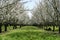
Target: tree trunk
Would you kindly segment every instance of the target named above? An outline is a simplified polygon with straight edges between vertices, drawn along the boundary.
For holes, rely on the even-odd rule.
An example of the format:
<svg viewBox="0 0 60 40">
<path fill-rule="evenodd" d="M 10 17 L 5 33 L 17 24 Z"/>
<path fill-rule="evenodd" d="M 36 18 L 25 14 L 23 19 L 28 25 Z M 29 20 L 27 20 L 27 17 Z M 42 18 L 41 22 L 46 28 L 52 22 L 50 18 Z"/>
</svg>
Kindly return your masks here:
<svg viewBox="0 0 60 40">
<path fill-rule="evenodd" d="M 59 34 L 60 32 L 60 25 L 59 27 Z"/>
<path fill-rule="evenodd" d="M 55 30 L 55 26 L 53 26 L 53 33 Z"/>
<path fill-rule="evenodd" d="M 17 26 L 15 24 L 15 29 L 17 29 Z"/>
<path fill-rule="evenodd" d="M 5 31 L 7 31 L 7 25 L 5 25 Z"/>
<path fill-rule="evenodd" d="M 2 26 L 0 24 L 0 34 L 2 31 Z"/>
<path fill-rule="evenodd" d="M 17 26 L 15 25 L 14 24 L 13 29 L 17 29 Z"/>
<path fill-rule="evenodd" d="M 20 27 L 21 29 L 21 24 Z"/>
</svg>

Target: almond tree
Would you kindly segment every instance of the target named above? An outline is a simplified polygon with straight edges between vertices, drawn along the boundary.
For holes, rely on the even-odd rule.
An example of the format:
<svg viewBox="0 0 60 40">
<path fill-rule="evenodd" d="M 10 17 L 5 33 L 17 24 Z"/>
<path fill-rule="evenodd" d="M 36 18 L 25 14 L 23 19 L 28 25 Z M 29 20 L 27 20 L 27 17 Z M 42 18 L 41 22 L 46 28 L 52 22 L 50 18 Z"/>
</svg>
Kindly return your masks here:
<svg viewBox="0 0 60 40">
<path fill-rule="evenodd" d="M 46 17 L 47 15 L 46 20 L 48 20 L 47 23 L 48 25 L 53 26 L 53 32 L 55 29 L 56 24 L 55 19 L 54 10 L 52 6 L 51 5 L 48 0 L 45 1 L 45 0 L 44 1 L 44 2 L 46 13 L 47 14 Z"/>
<path fill-rule="evenodd" d="M 25 12 L 22 10 L 24 10 L 21 3 L 19 2 L 22 0 L 11 0 L 13 1 L 9 0 L 1 0 L 0 3 L 0 11 L 1 9 L 0 14 L 0 20 L 1 18 L 0 23 L 5 25 L 5 31 L 7 31 L 7 27 L 9 23 L 10 24 L 16 23 L 18 19 L 17 18 L 18 15 L 21 15 L 19 14 Z M 1 33 L 1 29 L 0 27 L 0 31 Z M 16 9 L 17 9 L 17 10 L 16 11 Z M 13 23 L 11 23 L 11 22 L 12 22 Z"/>
<path fill-rule="evenodd" d="M 33 13 L 34 16 L 33 16 L 36 21 L 35 22 L 40 25 L 45 23 L 46 21 L 46 13 L 44 9 L 45 9 L 43 2 L 40 2 L 34 10 Z"/>
<path fill-rule="evenodd" d="M 38 4 L 40 5 L 38 5 L 36 10 L 34 12 L 36 16 L 37 14 L 36 18 L 37 17 L 40 13 L 41 17 L 39 15 L 39 17 L 35 19 L 38 19 L 40 17 L 40 19 L 42 19 L 43 20 L 45 24 L 43 25 L 51 25 L 49 26 L 53 25 L 53 32 L 55 28 L 54 26 L 59 26 L 60 17 L 59 19 L 60 15 L 59 17 L 60 13 L 60 5 L 59 7 L 60 1 L 58 0 L 43 0 L 43 1 Z M 59 28 L 59 34 L 60 32 L 60 26 Z M 38 14 L 38 13 L 39 13 L 39 14 Z"/>
<path fill-rule="evenodd" d="M 48 0 L 49 2 L 52 6 L 54 10 L 55 20 L 56 23 L 58 27 L 59 26 L 59 34 L 60 32 L 60 23 L 59 25 L 60 20 L 60 7 L 59 3 L 60 5 L 60 0 L 50 0 L 52 1 Z"/>
</svg>

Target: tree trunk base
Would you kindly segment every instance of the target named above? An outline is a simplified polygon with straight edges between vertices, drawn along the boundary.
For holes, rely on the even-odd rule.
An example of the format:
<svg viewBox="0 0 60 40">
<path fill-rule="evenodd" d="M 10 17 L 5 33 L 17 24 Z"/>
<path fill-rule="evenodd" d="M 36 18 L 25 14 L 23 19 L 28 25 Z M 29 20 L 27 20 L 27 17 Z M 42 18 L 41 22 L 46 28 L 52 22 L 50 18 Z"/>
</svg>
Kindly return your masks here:
<svg viewBox="0 0 60 40">
<path fill-rule="evenodd" d="M 7 31 L 7 26 L 5 24 L 5 31 Z"/>
<path fill-rule="evenodd" d="M 2 26 L 0 26 L 0 34 L 2 31 Z"/>
<path fill-rule="evenodd" d="M 55 26 L 53 26 L 53 33 L 55 30 Z"/>
<path fill-rule="evenodd" d="M 59 27 L 59 35 L 60 33 L 60 25 Z"/>
</svg>

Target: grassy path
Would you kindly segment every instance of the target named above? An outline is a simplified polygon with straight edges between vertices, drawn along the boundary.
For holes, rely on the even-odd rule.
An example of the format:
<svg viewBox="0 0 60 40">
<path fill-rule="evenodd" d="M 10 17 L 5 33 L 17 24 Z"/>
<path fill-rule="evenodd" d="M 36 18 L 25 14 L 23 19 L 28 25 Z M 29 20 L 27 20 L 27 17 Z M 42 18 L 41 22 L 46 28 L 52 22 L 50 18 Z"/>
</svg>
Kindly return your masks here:
<svg viewBox="0 0 60 40">
<path fill-rule="evenodd" d="M 0 40 L 60 40 L 60 35 L 58 34 L 50 33 L 42 29 L 40 29 L 36 27 L 26 27 L 28 26 L 24 27 L 20 29 L 12 30 L 3 34 L 0 34 Z"/>
</svg>

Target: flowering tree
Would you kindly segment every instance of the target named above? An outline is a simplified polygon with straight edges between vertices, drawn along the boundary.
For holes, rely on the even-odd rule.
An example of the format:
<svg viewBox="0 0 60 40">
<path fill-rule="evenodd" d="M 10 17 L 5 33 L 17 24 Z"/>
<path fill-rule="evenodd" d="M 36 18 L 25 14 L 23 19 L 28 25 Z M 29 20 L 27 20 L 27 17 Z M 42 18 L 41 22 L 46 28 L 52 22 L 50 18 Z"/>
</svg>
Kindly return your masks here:
<svg viewBox="0 0 60 40">
<path fill-rule="evenodd" d="M 51 26 L 52 25 L 53 26 L 53 32 L 55 28 L 54 26 L 58 25 L 57 26 L 59 25 L 60 18 L 59 17 L 60 17 L 59 15 L 60 15 L 60 7 L 59 4 L 60 4 L 60 1 L 59 0 L 42 0 L 41 2 L 40 1 L 36 8 L 34 9 L 33 14 L 36 18 L 37 23 L 39 22 L 39 23 L 43 23 L 44 25 L 50 25 Z M 59 27 L 59 30 L 60 30 L 60 27 Z M 42 21 L 44 21 L 42 22 Z M 41 22 L 40 22 L 41 21 Z"/>
<path fill-rule="evenodd" d="M 19 15 L 24 12 L 24 8 L 21 2 L 20 4 L 20 1 L 22 0 L 11 0 L 13 1 L 9 0 L 0 0 L 0 23 L 2 27 L 2 24 L 5 25 L 5 31 L 7 31 L 7 26 L 11 24 L 14 25 L 15 22 L 17 24 L 18 19 L 18 15 Z M 1 33 L 1 29 L 0 27 L 0 31 Z"/>
</svg>

